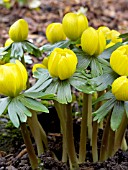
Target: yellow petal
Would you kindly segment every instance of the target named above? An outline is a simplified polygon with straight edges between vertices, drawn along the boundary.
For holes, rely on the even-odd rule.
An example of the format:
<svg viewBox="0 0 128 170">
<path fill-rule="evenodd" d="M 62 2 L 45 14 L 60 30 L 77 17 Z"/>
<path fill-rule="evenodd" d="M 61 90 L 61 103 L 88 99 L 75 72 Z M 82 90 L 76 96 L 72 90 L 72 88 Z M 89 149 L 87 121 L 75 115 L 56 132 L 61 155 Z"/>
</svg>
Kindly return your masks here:
<svg viewBox="0 0 128 170">
<path fill-rule="evenodd" d="M 33 69 L 32 67 L 32 72 L 34 72 L 38 69 L 36 68 L 42 68 L 46 69 L 46 66 L 42 64 L 34 64 Z"/>
</svg>

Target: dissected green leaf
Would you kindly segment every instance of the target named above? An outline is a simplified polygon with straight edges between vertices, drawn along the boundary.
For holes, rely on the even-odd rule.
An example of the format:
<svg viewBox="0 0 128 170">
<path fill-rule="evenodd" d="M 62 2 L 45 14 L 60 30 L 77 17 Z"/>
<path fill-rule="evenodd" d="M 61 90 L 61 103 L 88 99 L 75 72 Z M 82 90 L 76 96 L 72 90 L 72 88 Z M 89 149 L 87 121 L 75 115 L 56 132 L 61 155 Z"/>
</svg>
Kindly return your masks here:
<svg viewBox="0 0 128 170">
<path fill-rule="evenodd" d="M 15 102 L 17 102 L 17 106 L 21 109 L 26 116 L 31 117 L 32 115 L 32 113 L 28 110 L 30 109 L 28 109 L 20 102 L 18 98 L 17 97 L 17 101 Z"/>
<path fill-rule="evenodd" d="M 112 86 L 111 85 L 115 79 L 119 77 L 120 76 L 111 69 L 112 70 L 108 73 L 104 73 L 103 75 L 97 77 L 90 80 L 88 80 L 88 83 L 92 85 L 92 87 L 98 91 L 102 91 L 106 89 L 107 89 L 108 86 Z"/>
<path fill-rule="evenodd" d="M 40 86 L 36 89 L 33 91 L 38 92 L 44 90 L 45 88 L 49 86 L 49 85 L 52 81 L 52 78 L 51 78 L 47 80 L 40 85 L 42 86 Z"/>
<path fill-rule="evenodd" d="M 97 111 L 93 112 L 94 117 L 93 120 L 94 121 L 98 121 L 98 123 L 103 120 L 104 117 L 110 112 L 114 105 L 116 101 L 116 98 L 114 97 L 112 98 L 102 105 Z"/>
<path fill-rule="evenodd" d="M 120 33 L 119 38 L 127 38 L 128 37 L 128 33 L 123 33 L 125 34 L 121 34 Z"/>
<path fill-rule="evenodd" d="M 20 124 L 19 120 L 15 107 L 14 100 L 12 100 L 8 106 L 8 111 L 9 117 L 12 122 L 14 126 L 18 128 Z"/>
<path fill-rule="evenodd" d="M 113 98 L 115 96 L 109 91 L 106 93 L 105 93 L 94 101 L 93 104 L 93 105 L 101 101 L 107 100 Z"/>
<path fill-rule="evenodd" d="M 15 42 L 12 44 L 11 51 L 11 57 L 13 58 L 17 58 L 18 59 L 22 57 L 23 57 L 24 53 L 22 45 L 22 42 Z"/>
<path fill-rule="evenodd" d="M 111 47 L 107 48 L 104 52 L 103 50 L 103 54 L 102 52 L 98 57 L 106 59 L 109 59 L 111 55 L 112 52 L 122 45 L 122 44 L 123 43 L 119 42 L 117 43 Z"/>
<path fill-rule="evenodd" d="M 22 106 L 18 104 L 20 103 L 17 98 L 14 98 L 13 100 L 15 108 L 15 110 L 21 122 L 26 122 L 27 120 L 27 116 L 26 115 L 20 106 Z"/>
<path fill-rule="evenodd" d="M 102 65 L 98 62 L 97 58 L 96 58 L 92 60 L 91 63 L 91 73 L 92 77 L 96 77 L 102 75 L 103 74 Z"/>
<path fill-rule="evenodd" d="M 71 87 L 68 80 L 63 80 L 65 81 L 60 81 L 58 87 L 57 96 L 57 100 L 59 103 L 66 104 L 71 102 L 72 101 L 71 88 Z"/>
<path fill-rule="evenodd" d="M 113 131 L 117 130 L 120 124 L 125 111 L 124 108 L 124 102 L 120 101 L 116 101 L 115 105 L 114 106 L 113 112 L 112 113 L 110 123 L 111 121 L 111 127 Z"/>
<path fill-rule="evenodd" d="M 46 89 L 45 92 L 47 93 L 51 93 L 56 94 L 57 92 L 57 91 L 59 84 L 58 79 L 56 79 L 54 78 L 52 82 L 50 84 Z"/>
<path fill-rule="evenodd" d="M 41 53 L 42 52 L 46 52 L 44 51 L 48 52 L 53 51 L 54 48 L 65 48 L 70 47 L 68 46 L 72 43 L 71 42 L 70 40 L 65 40 L 52 44 L 46 44 L 41 47 L 40 48 Z"/>
<path fill-rule="evenodd" d="M 11 100 L 11 98 L 7 97 L 8 98 L 4 98 L 0 99 L 0 115 L 3 113 L 9 104 Z"/>
<path fill-rule="evenodd" d="M 27 41 L 22 42 L 24 51 L 28 52 L 28 53 L 32 54 L 37 57 L 40 57 L 41 55 L 40 49 L 37 47 L 32 43 L 26 40 Z"/>
<path fill-rule="evenodd" d="M 30 98 L 25 97 L 21 95 L 20 97 L 19 95 L 19 99 L 23 105 L 24 105 L 28 108 L 33 110 L 40 111 L 44 112 L 49 113 L 48 109 L 42 104 L 40 102 Z"/>
<path fill-rule="evenodd" d="M 55 95 L 53 94 L 49 94 L 42 92 L 26 92 L 22 94 L 24 96 L 35 99 L 39 98 L 44 99 L 54 99 Z"/>
</svg>

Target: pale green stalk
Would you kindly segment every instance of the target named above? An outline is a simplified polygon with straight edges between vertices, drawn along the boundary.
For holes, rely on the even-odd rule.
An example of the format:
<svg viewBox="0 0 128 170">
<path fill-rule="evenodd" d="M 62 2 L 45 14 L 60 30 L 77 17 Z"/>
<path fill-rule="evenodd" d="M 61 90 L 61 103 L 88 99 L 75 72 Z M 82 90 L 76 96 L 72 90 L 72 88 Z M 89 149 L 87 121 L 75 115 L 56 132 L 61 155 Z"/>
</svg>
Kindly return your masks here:
<svg viewBox="0 0 128 170">
<path fill-rule="evenodd" d="M 35 154 L 34 149 L 32 145 L 32 143 L 27 129 L 26 124 L 27 123 L 21 123 L 20 128 L 21 126 L 22 137 L 23 135 L 24 142 L 26 146 L 29 158 L 31 166 L 32 169 L 35 170 L 38 168 L 38 160 Z"/>
</svg>

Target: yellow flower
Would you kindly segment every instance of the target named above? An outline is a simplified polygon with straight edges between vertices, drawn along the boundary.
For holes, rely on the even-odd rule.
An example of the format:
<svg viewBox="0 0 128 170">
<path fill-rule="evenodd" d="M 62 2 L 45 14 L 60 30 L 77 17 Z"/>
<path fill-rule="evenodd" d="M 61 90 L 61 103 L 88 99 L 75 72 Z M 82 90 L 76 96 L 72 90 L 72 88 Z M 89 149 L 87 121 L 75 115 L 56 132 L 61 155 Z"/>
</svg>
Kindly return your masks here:
<svg viewBox="0 0 128 170">
<path fill-rule="evenodd" d="M 120 34 L 119 32 L 115 30 L 112 30 L 108 33 L 107 38 L 108 39 L 112 41 L 110 42 L 117 43 L 118 42 L 122 42 L 122 38 L 118 38 Z"/>
<path fill-rule="evenodd" d="M 55 43 L 66 39 L 66 36 L 63 30 L 62 24 L 60 23 L 51 23 L 51 25 L 50 23 L 46 29 L 46 36 L 49 42 L 51 43 Z"/>
<path fill-rule="evenodd" d="M 112 87 L 112 92 L 115 96 L 117 100 L 128 101 L 128 78 L 126 76 L 122 76 L 118 78 L 113 82 Z"/>
<path fill-rule="evenodd" d="M 32 72 L 35 72 L 37 68 L 42 68 L 47 69 L 48 67 L 48 57 L 45 57 L 42 62 L 43 63 L 35 64 L 34 65 L 32 69 Z"/>
<path fill-rule="evenodd" d="M 55 48 L 50 55 L 48 61 L 48 67 L 49 73 L 50 73 L 52 77 L 59 77 L 60 80 L 64 80 L 70 78 L 76 70 L 77 60 L 77 58 L 75 54 L 72 50 L 67 49 Z"/>
<path fill-rule="evenodd" d="M 116 49 L 111 55 L 110 60 L 110 64 L 113 70 L 117 73 L 122 76 L 128 76 L 128 45 L 123 45 L 125 46 L 122 46 Z"/>
<path fill-rule="evenodd" d="M 11 40 L 11 38 L 8 38 L 6 41 L 4 46 L 6 47 L 10 45 L 15 41 Z"/>
<path fill-rule="evenodd" d="M 85 15 L 81 13 L 79 14 L 71 13 L 67 13 L 64 17 L 62 22 L 63 28 L 65 33 L 68 38 L 74 41 L 80 38 L 84 30 L 88 28 L 88 21 Z"/>
<path fill-rule="evenodd" d="M 0 94 L 7 96 L 14 97 L 18 95 L 21 91 L 26 89 L 26 85 L 27 79 L 28 77 L 27 72 L 25 68 L 21 62 L 17 60 L 16 59 L 15 63 L 8 63 L 4 65 L 0 65 Z"/>
<path fill-rule="evenodd" d="M 105 26 L 101 26 L 97 29 L 103 32 L 105 36 L 106 40 L 108 40 L 108 33 L 109 35 L 111 30 L 107 27 Z"/>
<path fill-rule="evenodd" d="M 11 26 L 9 30 L 9 35 L 11 39 L 15 42 L 20 42 L 26 40 L 28 36 L 28 24 L 24 19 L 20 19 L 18 20 L 12 25 Z"/>
<path fill-rule="evenodd" d="M 105 50 L 106 42 L 105 37 L 102 31 L 98 30 L 93 29 L 95 28 L 90 27 L 86 29 L 83 33 L 81 37 L 81 44 L 82 50 L 92 56 L 92 55 L 96 55 L 96 56 L 103 52 L 104 48 Z"/>
</svg>

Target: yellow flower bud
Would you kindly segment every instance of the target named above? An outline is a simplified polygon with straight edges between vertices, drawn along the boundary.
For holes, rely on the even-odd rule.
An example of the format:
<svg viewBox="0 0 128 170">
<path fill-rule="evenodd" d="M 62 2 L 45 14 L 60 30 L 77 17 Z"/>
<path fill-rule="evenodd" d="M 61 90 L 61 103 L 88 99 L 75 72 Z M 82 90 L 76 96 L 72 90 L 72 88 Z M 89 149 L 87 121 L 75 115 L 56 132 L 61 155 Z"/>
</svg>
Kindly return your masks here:
<svg viewBox="0 0 128 170">
<path fill-rule="evenodd" d="M 26 40 L 28 36 L 28 24 L 24 19 L 20 19 L 18 20 L 12 25 L 11 26 L 9 30 L 9 35 L 11 39 L 15 42 L 20 42 Z"/>
<path fill-rule="evenodd" d="M 8 63 L 4 65 L 0 65 L 0 94 L 2 94 L 6 96 L 14 97 L 18 95 L 21 91 L 26 89 L 26 85 L 27 79 L 28 77 L 27 72 L 25 68 L 21 62 L 17 60 L 16 59 L 15 63 Z"/>
<path fill-rule="evenodd" d="M 123 45 L 125 46 L 122 46 L 116 49 L 111 55 L 110 60 L 110 64 L 113 70 L 117 73 L 122 76 L 128 76 L 128 45 Z"/>
<path fill-rule="evenodd" d="M 103 52 L 104 48 L 105 50 L 106 42 L 105 37 L 102 31 L 98 30 L 93 29 L 95 28 L 90 27 L 86 29 L 83 33 L 81 37 L 81 44 L 82 50 L 92 56 L 92 55 L 96 55 L 96 56 Z"/>
<path fill-rule="evenodd" d="M 50 55 L 48 61 L 48 67 L 49 73 L 50 73 L 52 77 L 57 77 L 61 80 L 64 80 L 70 78 L 76 70 L 76 66 L 78 61 L 77 62 L 77 58 L 75 54 L 72 50 L 67 49 L 55 48 Z"/>
<path fill-rule="evenodd" d="M 126 101 L 128 101 L 128 78 L 126 76 L 122 76 L 118 78 L 113 82 L 112 87 L 112 92 L 115 96 L 117 100 Z"/>
<path fill-rule="evenodd" d="M 5 47 L 6 47 L 12 44 L 14 41 L 9 38 L 8 38 L 5 43 Z"/>
<path fill-rule="evenodd" d="M 46 29 L 46 36 L 49 42 L 51 43 L 55 43 L 66 39 L 66 36 L 63 30 L 62 24 L 60 23 L 51 23 L 51 25 L 50 23 Z"/>
<path fill-rule="evenodd" d="M 81 37 L 82 34 L 84 30 L 88 28 L 88 21 L 85 15 L 81 13 L 79 14 L 71 13 L 67 13 L 64 17 L 62 22 L 63 28 L 65 33 L 68 38 L 74 41 Z"/>
</svg>

